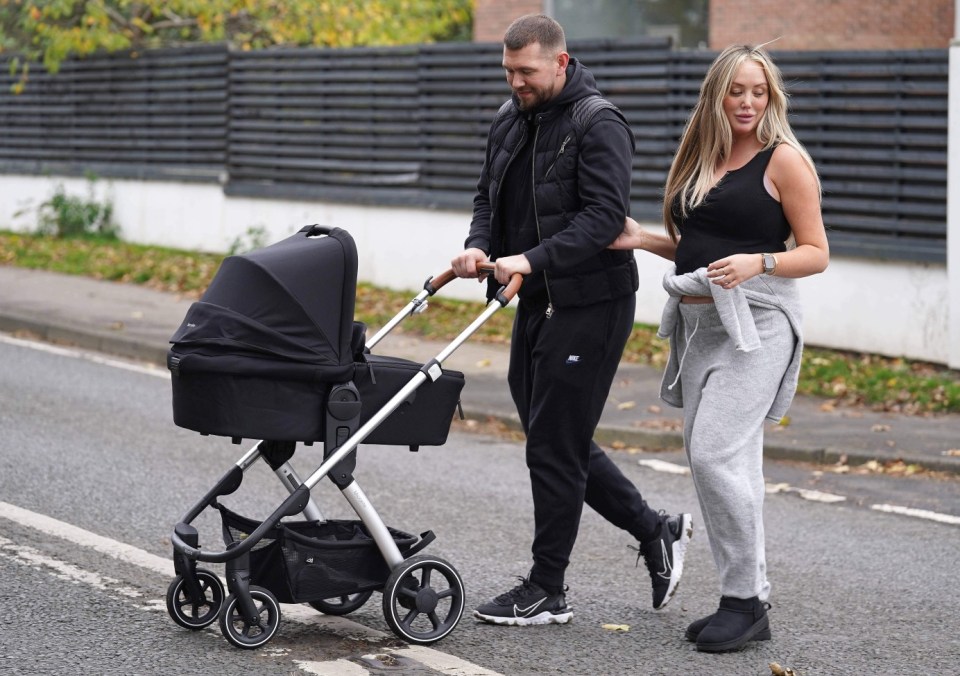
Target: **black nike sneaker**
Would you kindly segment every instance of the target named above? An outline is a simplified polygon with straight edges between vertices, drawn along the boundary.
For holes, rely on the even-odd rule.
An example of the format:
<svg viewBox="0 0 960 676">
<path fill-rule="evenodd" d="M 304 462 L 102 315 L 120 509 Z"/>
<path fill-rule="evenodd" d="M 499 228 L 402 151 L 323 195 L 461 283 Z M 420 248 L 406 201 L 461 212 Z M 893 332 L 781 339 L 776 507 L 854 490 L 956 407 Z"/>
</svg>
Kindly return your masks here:
<svg viewBox="0 0 960 676">
<path fill-rule="evenodd" d="M 547 624 L 563 624 L 572 620 L 572 609 L 566 605 L 564 593 L 550 594 L 537 584 L 520 577 L 521 584 L 491 601 L 476 608 L 473 616 L 485 622 L 503 625 L 520 626 Z"/>
<path fill-rule="evenodd" d="M 671 516 L 661 513 L 661 529 L 658 537 L 640 546 L 639 551 L 643 557 L 652 581 L 652 603 L 655 610 L 664 608 L 676 592 L 682 576 L 685 551 L 693 530 L 691 514 L 682 514 Z"/>
</svg>

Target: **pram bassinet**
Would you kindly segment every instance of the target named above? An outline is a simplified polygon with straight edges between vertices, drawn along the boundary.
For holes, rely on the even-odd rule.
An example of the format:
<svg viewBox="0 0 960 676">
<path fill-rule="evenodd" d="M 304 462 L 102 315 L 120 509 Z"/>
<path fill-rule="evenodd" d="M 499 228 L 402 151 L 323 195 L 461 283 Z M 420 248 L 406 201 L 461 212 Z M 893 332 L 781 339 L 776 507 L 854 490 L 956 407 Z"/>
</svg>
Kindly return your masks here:
<svg viewBox="0 0 960 676">
<path fill-rule="evenodd" d="M 364 353 L 364 326 L 353 321 L 358 263 L 354 241 L 346 231 L 307 226 L 295 235 L 263 249 L 226 258 L 202 298 L 192 305 L 172 340 L 167 363 L 173 375 L 173 414 L 176 425 L 202 433 L 239 438 L 310 442 L 324 440 L 326 403 L 332 385 L 353 381 L 359 391 L 362 425 L 422 367 L 411 361 Z M 439 379 L 426 383 L 369 435 L 367 443 L 411 445 L 443 445 L 465 380 L 460 372 L 445 370 Z"/>
<path fill-rule="evenodd" d="M 172 375 L 174 421 L 177 425 L 206 434 L 262 440 L 244 454 L 176 524 L 171 535 L 176 576 L 167 590 L 167 611 L 176 624 L 195 631 L 218 620 L 223 634 L 234 646 L 249 649 L 264 645 L 278 628 L 280 599 L 307 603 L 324 613 L 345 614 L 361 606 L 376 588 L 383 593 L 384 619 L 398 637 L 426 645 L 445 637 L 457 625 L 464 609 L 464 585 L 454 567 L 437 556 L 419 553 L 434 537 L 429 530 L 417 538 L 387 527 L 355 480 L 356 449 L 361 442 L 416 446 L 444 444 L 464 381 L 462 374 L 442 369 L 443 361 L 485 321 L 514 298 L 522 280 L 517 274 L 471 325 L 425 365 L 368 353 L 401 319 L 425 308 L 426 298 L 455 277 L 451 269 L 429 280 L 407 307 L 368 341 L 363 326 L 353 321 L 357 264 L 353 239 L 343 230 L 308 226 L 292 237 L 254 253 L 227 258 L 202 299 L 192 305 L 172 341 L 168 362 Z M 291 494 L 267 519 L 254 521 L 225 510 L 218 499 L 237 491 L 245 471 L 262 457 Z M 334 482 L 360 519 L 341 523 L 325 519 L 310 492 L 325 477 Z M 202 548 L 194 520 L 210 506 L 222 510 L 225 551 Z M 289 464 L 298 442 L 323 442 L 323 463 L 303 481 Z M 199 562 L 225 564 L 229 596 L 224 598 L 223 583 L 214 572 L 197 566 Z M 300 513 L 306 521 L 287 521 Z"/>
</svg>

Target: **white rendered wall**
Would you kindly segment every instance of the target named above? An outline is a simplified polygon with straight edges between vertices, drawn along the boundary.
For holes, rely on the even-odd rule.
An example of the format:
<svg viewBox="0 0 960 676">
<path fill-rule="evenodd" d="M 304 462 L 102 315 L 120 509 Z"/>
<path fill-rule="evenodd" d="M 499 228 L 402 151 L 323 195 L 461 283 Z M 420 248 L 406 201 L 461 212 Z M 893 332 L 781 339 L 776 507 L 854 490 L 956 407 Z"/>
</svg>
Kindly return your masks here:
<svg viewBox="0 0 960 676">
<path fill-rule="evenodd" d="M 947 339 L 948 353 L 946 361 L 951 368 L 960 369 L 960 37 L 954 37 L 949 50 L 949 92 L 948 133 L 947 212 L 947 241 L 948 291 L 944 308 L 948 318 L 948 334 Z M 960 36 L 960 0 L 955 3 L 955 35 Z"/>
<path fill-rule="evenodd" d="M 419 291 L 427 278 L 448 268 L 450 259 L 461 249 L 470 222 L 469 204 L 463 212 L 226 197 L 218 185 L 130 181 L 101 181 L 96 185 L 101 196 L 110 195 L 125 241 L 224 253 L 237 238 L 243 238 L 251 227 L 265 229 L 268 243 L 287 237 L 304 225 L 316 223 L 349 231 L 358 245 L 360 280 L 395 289 Z M 956 272 L 949 282 L 944 265 L 893 263 L 835 257 L 824 274 L 798 281 L 803 299 L 805 336 L 807 344 L 918 359 L 960 367 L 960 238 L 950 237 L 951 257 Z M 51 195 L 56 184 L 63 183 L 69 195 L 85 195 L 89 187 L 83 179 L 0 176 L 0 228 L 31 232 L 36 226 L 35 206 Z M 660 283 L 669 263 L 650 254 L 637 253 L 641 287 L 637 295 L 637 321 L 657 325 L 666 295 Z M 451 284 L 442 293 L 451 297 L 482 300 L 484 287 L 465 279 Z"/>
</svg>

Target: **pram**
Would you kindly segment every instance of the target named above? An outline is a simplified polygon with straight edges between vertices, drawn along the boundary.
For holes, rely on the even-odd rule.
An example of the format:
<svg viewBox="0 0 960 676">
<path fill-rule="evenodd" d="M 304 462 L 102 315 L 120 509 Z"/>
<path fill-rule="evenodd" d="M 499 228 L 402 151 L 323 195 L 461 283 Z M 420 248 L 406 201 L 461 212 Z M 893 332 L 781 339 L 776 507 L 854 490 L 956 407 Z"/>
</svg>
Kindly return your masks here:
<svg viewBox="0 0 960 676">
<path fill-rule="evenodd" d="M 182 627 L 198 631 L 218 620 L 222 634 L 235 647 L 250 649 L 265 645 L 276 633 L 281 616 L 279 603 L 307 603 L 325 614 L 344 615 L 362 606 L 375 591 L 381 591 L 385 621 L 399 638 L 415 644 L 430 644 L 447 636 L 459 622 L 464 608 L 464 586 L 458 571 L 443 558 L 419 553 L 436 537 L 430 530 L 415 536 L 386 526 L 354 478 L 358 445 L 363 442 L 407 446 L 444 445 L 464 382 L 463 373 L 442 369 L 442 363 L 495 312 L 513 300 L 523 279 L 517 274 L 462 333 L 426 364 L 372 354 L 370 350 L 405 318 L 426 309 L 428 297 L 455 278 L 451 269 L 429 280 L 408 305 L 368 341 L 364 325 L 353 320 L 357 274 L 357 253 L 353 239 L 344 229 L 307 226 L 291 237 L 248 254 L 227 257 L 201 299 L 191 305 L 168 354 L 175 425 L 209 435 L 258 440 L 176 524 L 171 537 L 176 576 L 165 594 L 168 613 Z M 230 510 L 217 500 L 238 490 L 245 471 L 262 457 L 290 494 L 265 521 L 257 521 Z M 337 486 L 360 520 L 327 520 L 309 492 L 326 476 Z M 211 551 L 201 547 L 198 529 L 191 523 L 209 507 L 220 511 L 225 550 Z M 309 445 L 323 443 L 323 462 L 303 481 L 289 464 L 298 443 Z M 224 563 L 228 597 L 216 572 L 196 566 L 199 562 Z"/>
</svg>

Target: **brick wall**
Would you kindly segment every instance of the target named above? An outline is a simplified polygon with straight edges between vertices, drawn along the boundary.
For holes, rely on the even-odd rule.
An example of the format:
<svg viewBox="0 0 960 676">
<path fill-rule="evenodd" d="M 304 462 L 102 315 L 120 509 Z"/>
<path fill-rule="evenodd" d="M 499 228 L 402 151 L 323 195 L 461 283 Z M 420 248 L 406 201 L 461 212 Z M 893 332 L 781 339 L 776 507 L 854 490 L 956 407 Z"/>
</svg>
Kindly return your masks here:
<svg viewBox="0 0 960 676">
<path fill-rule="evenodd" d="M 953 34 L 954 20 L 954 0 L 795 0 L 789 3 L 782 0 L 710 0 L 709 47 L 718 50 L 732 43 L 760 44 L 778 38 L 769 48 L 777 50 L 816 50 L 919 49 L 948 47 Z"/>
<path fill-rule="evenodd" d="M 501 42 L 506 29 L 512 21 L 522 15 L 540 13 L 544 11 L 544 0 L 476 0 L 474 14 L 474 42 Z"/>
<path fill-rule="evenodd" d="M 709 19 L 709 48 L 718 50 L 732 43 L 762 43 L 779 38 L 770 48 L 778 50 L 825 50 L 910 49 L 947 48 L 953 36 L 954 20 L 954 0 L 791 0 L 710 0 Z M 478 42 L 500 42 L 505 29 L 513 19 L 523 14 L 544 12 L 544 0 L 476 0 L 474 23 L 474 40 Z"/>
</svg>

